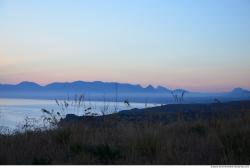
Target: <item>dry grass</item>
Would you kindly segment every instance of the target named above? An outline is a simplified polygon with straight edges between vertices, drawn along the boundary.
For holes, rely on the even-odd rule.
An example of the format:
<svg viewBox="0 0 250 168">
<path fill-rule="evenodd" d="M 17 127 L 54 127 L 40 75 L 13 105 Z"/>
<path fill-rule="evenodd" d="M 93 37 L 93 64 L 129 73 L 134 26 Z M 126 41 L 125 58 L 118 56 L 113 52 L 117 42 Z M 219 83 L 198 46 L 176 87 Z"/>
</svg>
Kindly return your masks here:
<svg viewBox="0 0 250 168">
<path fill-rule="evenodd" d="M 125 120 L 117 120 L 110 118 L 106 118 L 98 124 L 91 125 L 88 121 L 82 121 L 75 123 L 65 123 L 54 130 L 40 131 L 28 131 L 24 133 L 17 133 L 14 135 L 0 135 L 0 164 L 91 164 L 115 164 L 124 165 L 131 164 L 135 165 L 148 164 L 180 165 L 195 164 L 250 164 L 250 113 L 249 109 L 245 109 L 244 114 L 236 117 L 215 117 L 205 120 L 199 120 L 191 121 L 179 120 L 167 124 L 155 122 L 128 122 Z"/>
</svg>

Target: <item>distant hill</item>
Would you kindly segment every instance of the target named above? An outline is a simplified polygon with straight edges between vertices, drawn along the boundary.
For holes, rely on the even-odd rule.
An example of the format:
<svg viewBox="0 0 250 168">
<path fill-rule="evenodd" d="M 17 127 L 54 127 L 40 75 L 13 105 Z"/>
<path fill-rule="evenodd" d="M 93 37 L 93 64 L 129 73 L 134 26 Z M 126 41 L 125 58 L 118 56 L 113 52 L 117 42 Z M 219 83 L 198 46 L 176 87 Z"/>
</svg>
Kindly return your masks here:
<svg viewBox="0 0 250 168">
<path fill-rule="evenodd" d="M 32 82 L 25 81 L 16 85 L 6 84 L 0 84 L 0 90 L 3 91 L 48 91 L 67 92 L 71 91 L 73 92 L 77 92 L 81 91 L 83 92 L 104 93 L 102 92 L 111 93 L 117 92 L 122 93 L 168 93 L 172 91 L 162 86 L 157 86 L 159 87 L 155 88 L 151 85 L 148 86 L 144 88 L 140 85 L 137 85 L 125 83 L 108 82 L 96 81 L 92 82 L 78 81 L 73 82 L 69 83 L 70 82 L 61 83 L 57 82 L 49 84 L 45 86 L 42 86 L 36 83 Z"/>
<path fill-rule="evenodd" d="M 242 88 L 234 88 L 231 92 L 231 94 L 250 94 L 250 91 L 247 90 Z"/>
</svg>

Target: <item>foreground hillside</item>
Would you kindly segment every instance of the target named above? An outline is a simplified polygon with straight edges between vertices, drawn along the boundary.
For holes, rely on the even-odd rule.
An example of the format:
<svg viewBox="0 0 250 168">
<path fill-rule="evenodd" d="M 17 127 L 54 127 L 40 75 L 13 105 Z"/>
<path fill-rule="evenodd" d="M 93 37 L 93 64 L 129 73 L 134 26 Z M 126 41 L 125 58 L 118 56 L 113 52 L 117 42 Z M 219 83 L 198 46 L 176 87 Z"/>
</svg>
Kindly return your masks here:
<svg viewBox="0 0 250 168">
<path fill-rule="evenodd" d="M 3 164 L 210 164 L 250 164 L 250 101 L 241 102 L 221 103 L 206 105 L 171 105 L 141 110 L 124 111 L 119 113 L 103 117 L 78 117 L 70 115 L 64 120 L 60 122 L 57 129 L 46 131 L 29 131 L 25 133 L 17 133 L 14 135 L 0 135 L 0 163 Z"/>
</svg>

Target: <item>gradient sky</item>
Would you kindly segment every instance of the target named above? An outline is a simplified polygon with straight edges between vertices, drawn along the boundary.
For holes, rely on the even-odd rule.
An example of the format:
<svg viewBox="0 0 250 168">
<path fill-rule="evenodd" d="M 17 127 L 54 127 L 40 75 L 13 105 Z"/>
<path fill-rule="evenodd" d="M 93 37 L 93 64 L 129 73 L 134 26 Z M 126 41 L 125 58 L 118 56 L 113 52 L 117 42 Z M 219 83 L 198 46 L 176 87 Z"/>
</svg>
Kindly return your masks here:
<svg viewBox="0 0 250 168">
<path fill-rule="evenodd" d="M 250 0 L 245 0 L 0 0 L 0 83 L 18 83 L 24 80 L 32 81 L 44 84 L 55 81 L 73 81 L 77 80 L 92 81 L 99 80 L 138 83 L 144 86 L 151 84 L 155 86 L 162 85 L 171 88 L 183 88 L 195 91 L 226 91 L 236 87 L 242 87 L 250 89 Z"/>
</svg>

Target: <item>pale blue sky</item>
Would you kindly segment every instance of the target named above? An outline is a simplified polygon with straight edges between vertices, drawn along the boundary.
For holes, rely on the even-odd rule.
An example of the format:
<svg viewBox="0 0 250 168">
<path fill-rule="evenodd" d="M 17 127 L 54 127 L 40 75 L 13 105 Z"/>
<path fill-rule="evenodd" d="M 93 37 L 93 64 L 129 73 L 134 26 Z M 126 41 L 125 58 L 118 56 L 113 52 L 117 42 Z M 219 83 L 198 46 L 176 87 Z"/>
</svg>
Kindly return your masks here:
<svg viewBox="0 0 250 168">
<path fill-rule="evenodd" d="M 152 84 L 156 86 L 161 85 L 172 88 L 183 88 L 200 91 L 220 91 L 229 90 L 234 87 L 244 87 L 250 89 L 250 0 L 244 0 L 110 0 L 8 0 L 0 0 L 0 83 L 17 83 L 23 80 L 34 81 L 43 84 L 55 81 L 68 81 L 81 80 L 92 81 L 97 80 L 139 83 L 143 85 Z"/>
</svg>

